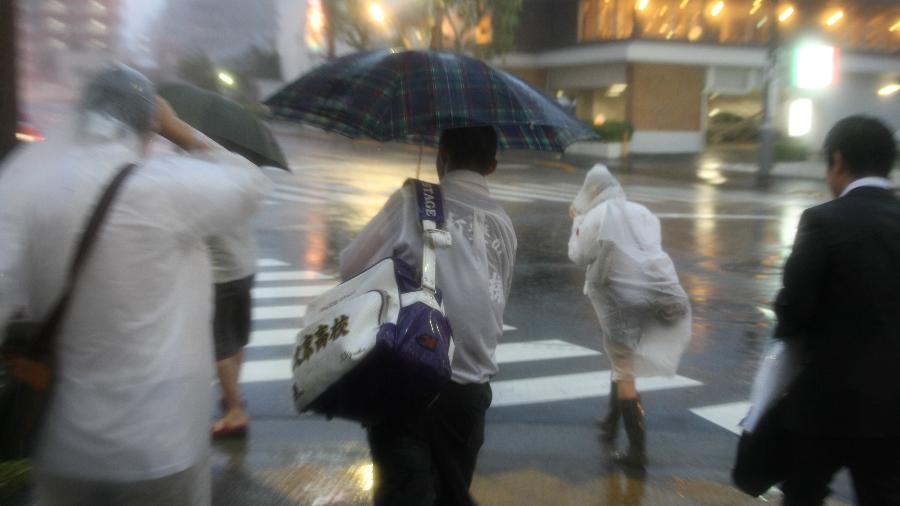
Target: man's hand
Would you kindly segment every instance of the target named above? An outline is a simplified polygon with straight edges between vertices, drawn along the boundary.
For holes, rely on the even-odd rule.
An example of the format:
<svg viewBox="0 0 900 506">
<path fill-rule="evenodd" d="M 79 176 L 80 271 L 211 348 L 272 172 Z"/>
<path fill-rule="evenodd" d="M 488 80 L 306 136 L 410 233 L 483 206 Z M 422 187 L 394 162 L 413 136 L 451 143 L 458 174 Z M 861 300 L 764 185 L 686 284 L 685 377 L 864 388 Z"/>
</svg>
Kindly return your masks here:
<svg viewBox="0 0 900 506">
<path fill-rule="evenodd" d="M 161 97 L 157 97 L 159 127 L 158 132 L 160 135 L 183 149 L 190 151 L 191 150 L 206 149 L 207 145 L 192 127 L 180 119 L 167 101 Z"/>
</svg>

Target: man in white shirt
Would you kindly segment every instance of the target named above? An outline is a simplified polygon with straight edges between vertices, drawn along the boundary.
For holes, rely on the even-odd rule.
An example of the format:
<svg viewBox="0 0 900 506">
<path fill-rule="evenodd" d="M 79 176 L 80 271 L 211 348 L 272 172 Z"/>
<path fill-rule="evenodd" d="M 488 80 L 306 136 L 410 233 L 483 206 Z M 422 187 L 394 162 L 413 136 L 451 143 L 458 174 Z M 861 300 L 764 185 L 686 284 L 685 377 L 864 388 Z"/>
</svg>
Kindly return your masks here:
<svg viewBox="0 0 900 506">
<path fill-rule="evenodd" d="M 401 417 L 367 428 L 376 477 L 375 505 L 463 505 L 474 504 L 468 492 L 483 439 L 485 413 L 491 402 L 490 377 L 498 371 L 494 350 L 502 333 L 504 311 L 510 287 L 517 244 L 511 220 L 501 206 L 491 199 L 485 177 L 496 169 L 497 134 L 491 126 L 447 130 L 442 135 L 437 160 L 437 169 L 443 194 L 447 229 L 453 238 L 450 248 L 437 251 L 437 282 L 453 332 L 455 350 L 451 383 L 427 411 L 417 416 Z M 384 207 L 340 255 L 341 278 L 349 278 L 384 258 L 395 255 L 412 265 L 421 265 L 422 235 L 413 186 L 408 185 L 393 194 Z"/>
<path fill-rule="evenodd" d="M 226 232 L 257 209 L 269 181 L 255 166 L 219 147 L 178 119 L 166 102 L 157 99 L 150 81 L 125 66 L 113 66 L 91 79 L 83 96 L 76 131 L 70 136 L 59 134 L 14 154 L 0 174 L 0 324 L 15 310 L 24 309 L 34 319 L 43 317 L 60 293 L 76 240 L 104 187 L 122 166 L 134 162 L 138 167 L 125 182 L 104 223 L 74 289 L 72 300 L 56 341 L 56 383 L 32 462 L 41 505 L 201 505 L 210 504 L 209 453 L 210 381 L 213 375 L 211 326 L 212 278 L 205 238 Z M 186 150 L 185 154 L 146 155 L 155 131 Z"/>
</svg>

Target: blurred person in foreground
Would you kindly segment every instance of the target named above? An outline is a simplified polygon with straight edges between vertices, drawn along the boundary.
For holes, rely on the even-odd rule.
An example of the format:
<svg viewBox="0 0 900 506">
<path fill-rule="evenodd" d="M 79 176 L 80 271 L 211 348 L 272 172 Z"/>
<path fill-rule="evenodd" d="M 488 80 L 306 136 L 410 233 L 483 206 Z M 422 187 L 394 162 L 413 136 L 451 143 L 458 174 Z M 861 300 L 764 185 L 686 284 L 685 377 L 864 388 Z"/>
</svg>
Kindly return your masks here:
<svg viewBox="0 0 900 506">
<path fill-rule="evenodd" d="M 600 422 L 602 441 L 611 445 L 617 436 L 619 418 L 623 420 L 629 443 L 628 451 L 614 454 L 617 463 L 642 471 L 647 463 L 644 411 L 635 383 L 635 377 L 674 376 L 683 351 L 691 337 L 691 310 L 689 300 L 681 285 L 670 257 L 662 250 L 660 222 L 645 206 L 628 201 L 621 186 L 604 165 L 598 164 L 590 170 L 570 209 L 573 225 L 568 247 L 570 259 L 578 265 L 587 266 L 584 292 L 592 303 L 598 318 L 604 347 L 612 364 L 608 414 Z"/>
<path fill-rule="evenodd" d="M 842 467 L 849 468 L 859 505 L 900 506 L 900 200 L 892 193 L 889 177 L 898 149 L 889 129 L 875 118 L 854 115 L 836 123 L 827 135 L 823 146 L 827 164 L 826 179 L 835 200 L 806 210 L 801 217 L 793 249 L 783 269 L 783 287 L 776 299 L 776 337 L 792 344 L 798 354 L 800 369 L 785 398 L 783 424 L 790 434 L 790 460 L 787 480 L 783 483 L 784 505 L 821 505 L 830 492 L 828 486 L 834 474 Z"/>
<path fill-rule="evenodd" d="M 56 385 L 33 457 L 36 491 L 41 505 L 203 505 L 210 504 L 209 453 L 210 379 L 213 375 L 211 326 L 212 278 L 205 238 L 226 231 L 257 209 L 268 181 L 261 172 L 243 158 L 225 151 L 178 119 L 167 103 L 157 98 L 152 85 L 143 75 L 117 64 L 91 77 L 84 91 L 73 132 L 47 135 L 49 140 L 15 153 L 0 174 L 0 323 L 21 307 L 36 318 L 43 316 L 60 292 L 76 239 L 105 185 L 122 166 L 132 162 L 138 165 L 113 204 L 75 288 L 71 305 L 56 342 Z M 184 153 L 147 156 L 156 132 L 183 149 Z"/>
<path fill-rule="evenodd" d="M 484 440 L 485 415 L 493 396 L 488 380 L 498 371 L 494 353 L 503 331 L 503 315 L 511 283 L 517 243 L 511 220 L 501 206 L 491 198 L 486 179 L 496 168 L 497 135 L 492 126 L 446 130 L 441 135 L 436 165 L 444 200 L 446 228 L 451 235 L 452 246 L 437 251 L 437 287 L 442 293 L 455 344 L 451 382 L 425 413 L 404 415 L 367 428 L 376 481 L 374 499 L 376 505 L 432 506 L 436 505 L 461 506 L 474 504 L 469 491 L 479 452 Z M 347 279 L 383 259 L 394 255 L 415 266 L 421 265 L 423 235 L 413 185 L 408 185 L 393 194 L 382 209 L 340 254 L 341 278 Z"/>
</svg>

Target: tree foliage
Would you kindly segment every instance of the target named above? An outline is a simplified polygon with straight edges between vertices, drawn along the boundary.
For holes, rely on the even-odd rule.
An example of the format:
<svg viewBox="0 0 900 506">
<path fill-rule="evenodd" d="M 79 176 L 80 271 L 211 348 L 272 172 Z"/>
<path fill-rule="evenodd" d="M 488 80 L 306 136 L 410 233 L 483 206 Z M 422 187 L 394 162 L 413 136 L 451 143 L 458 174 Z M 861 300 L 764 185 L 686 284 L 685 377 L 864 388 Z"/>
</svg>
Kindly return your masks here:
<svg viewBox="0 0 900 506">
<path fill-rule="evenodd" d="M 431 47 L 443 48 L 484 57 L 512 50 L 523 0 L 414 0 L 396 1 L 385 0 L 384 4 L 390 18 L 386 27 L 380 27 L 371 17 L 369 9 L 372 2 L 365 0 L 325 0 L 323 6 L 334 38 L 357 50 L 364 50 L 383 45 L 411 47 L 424 44 L 412 40 L 412 32 L 424 38 L 427 46 L 428 39 L 439 35 L 441 40 L 431 40 Z M 435 30 L 436 23 L 441 25 Z"/>
<path fill-rule="evenodd" d="M 198 87 L 212 91 L 218 92 L 218 83 L 214 64 L 204 52 L 198 51 L 177 61 L 177 72 L 178 76 Z"/>
</svg>

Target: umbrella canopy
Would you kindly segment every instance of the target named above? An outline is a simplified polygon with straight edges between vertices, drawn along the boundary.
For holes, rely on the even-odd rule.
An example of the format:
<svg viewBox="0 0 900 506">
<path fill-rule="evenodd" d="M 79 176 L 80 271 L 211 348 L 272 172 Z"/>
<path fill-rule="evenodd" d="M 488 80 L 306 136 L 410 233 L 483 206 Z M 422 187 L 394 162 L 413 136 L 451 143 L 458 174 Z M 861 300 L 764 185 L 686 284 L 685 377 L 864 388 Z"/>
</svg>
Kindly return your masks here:
<svg viewBox="0 0 900 506">
<path fill-rule="evenodd" d="M 575 141 L 597 138 L 592 130 L 563 110 L 558 104 L 530 85 L 479 60 L 458 54 L 439 52 L 382 50 L 349 55 L 322 65 L 280 90 L 265 102 L 276 117 L 309 124 L 353 138 L 366 137 L 381 141 L 402 141 L 437 146 L 441 131 L 452 128 L 490 125 L 496 127 L 501 148 L 561 151 Z"/>
<path fill-rule="evenodd" d="M 169 84 L 158 87 L 158 94 L 169 102 L 180 118 L 198 130 L 230 150 L 242 155 L 257 165 L 274 167 L 289 170 L 285 157 L 273 134 L 254 114 L 239 104 L 220 95 L 186 84 Z"/>
</svg>

